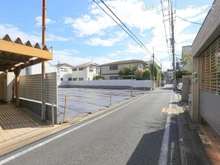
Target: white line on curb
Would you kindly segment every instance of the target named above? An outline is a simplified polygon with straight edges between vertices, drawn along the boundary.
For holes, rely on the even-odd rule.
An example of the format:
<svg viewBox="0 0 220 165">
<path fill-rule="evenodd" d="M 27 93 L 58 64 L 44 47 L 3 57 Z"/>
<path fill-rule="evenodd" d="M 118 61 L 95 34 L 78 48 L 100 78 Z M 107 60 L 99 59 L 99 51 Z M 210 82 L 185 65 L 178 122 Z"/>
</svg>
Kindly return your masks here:
<svg viewBox="0 0 220 165">
<path fill-rule="evenodd" d="M 170 130 L 171 115 L 170 111 L 167 116 L 167 118 L 165 128 L 163 139 L 161 149 L 160 155 L 158 163 L 158 165 L 167 165 L 168 151 L 169 140 Z M 172 98 L 173 92 L 171 92 L 171 96 L 170 101 L 169 108 L 172 108 Z"/>
<path fill-rule="evenodd" d="M 31 147 L 15 154 L 7 158 L 0 161 L 0 165 L 2 165 L 10 161 L 27 153 L 47 144 L 47 143 L 51 142 L 68 134 L 76 130 L 89 124 L 94 122 L 111 114 L 131 104 L 141 99 L 147 95 L 147 94 L 143 96 L 141 96 L 141 97 L 126 104 L 118 108 L 103 115 L 96 118 L 85 123 L 74 128 L 64 132 L 61 134 L 55 136 L 38 144 Z"/>
</svg>

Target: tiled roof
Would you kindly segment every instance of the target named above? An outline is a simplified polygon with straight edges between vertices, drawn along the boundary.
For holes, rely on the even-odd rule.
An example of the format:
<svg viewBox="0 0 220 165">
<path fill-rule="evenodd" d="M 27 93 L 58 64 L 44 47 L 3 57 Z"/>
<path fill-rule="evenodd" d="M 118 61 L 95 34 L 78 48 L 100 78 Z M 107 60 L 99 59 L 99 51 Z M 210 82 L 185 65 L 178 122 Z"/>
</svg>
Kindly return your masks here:
<svg viewBox="0 0 220 165">
<path fill-rule="evenodd" d="M 113 62 L 100 65 L 101 66 L 115 65 L 121 64 L 125 64 L 138 63 L 145 63 L 146 65 L 146 62 L 142 60 L 138 60 L 132 59 L 133 60 L 129 60 L 117 61 Z"/>
<path fill-rule="evenodd" d="M 99 64 L 92 62 L 86 62 L 88 63 L 84 63 L 73 67 L 74 68 L 83 68 L 87 67 L 91 65 L 95 66 L 99 66 Z"/>
<path fill-rule="evenodd" d="M 56 65 L 58 67 L 64 66 L 69 67 L 74 67 L 72 65 L 65 63 L 61 63 Z"/>
</svg>

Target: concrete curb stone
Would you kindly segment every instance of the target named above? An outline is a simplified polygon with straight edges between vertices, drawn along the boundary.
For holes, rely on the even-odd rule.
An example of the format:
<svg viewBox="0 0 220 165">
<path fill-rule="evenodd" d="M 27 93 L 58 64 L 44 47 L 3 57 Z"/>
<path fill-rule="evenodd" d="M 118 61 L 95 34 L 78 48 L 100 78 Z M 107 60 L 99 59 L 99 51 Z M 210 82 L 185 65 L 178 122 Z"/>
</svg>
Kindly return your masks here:
<svg viewBox="0 0 220 165">
<path fill-rule="evenodd" d="M 181 109 L 182 108 L 183 113 L 179 113 L 178 118 L 179 141 L 180 148 L 181 162 L 182 165 L 188 164 L 189 165 L 210 165 L 210 163 L 202 144 L 202 143 L 195 126 L 191 119 L 190 119 L 189 115 L 185 109 L 183 109 L 183 105 L 185 105 L 179 99 L 180 104 L 177 105 L 177 109 Z"/>
</svg>

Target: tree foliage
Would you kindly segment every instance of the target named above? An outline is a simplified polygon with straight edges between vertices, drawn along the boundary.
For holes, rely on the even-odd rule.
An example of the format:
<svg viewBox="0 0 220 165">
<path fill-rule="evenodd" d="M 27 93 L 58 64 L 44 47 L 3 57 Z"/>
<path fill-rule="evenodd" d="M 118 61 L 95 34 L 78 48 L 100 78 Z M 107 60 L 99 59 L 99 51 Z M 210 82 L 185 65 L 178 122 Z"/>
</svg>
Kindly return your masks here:
<svg viewBox="0 0 220 165">
<path fill-rule="evenodd" d="M 129 79 L 135 76 L 136 67 L 135 67 L 131 65 L 128 65 L 124 66 L 121 70 L 120 68 L 119 75 L 120 76 L 124 79 Z"/>
<path fill-rule="evenodd" d="M 143 72 L 143 70 L 141 69 L 136 69 L 135 74 L 136 81 L 137 80 L 142 80 Z"/>
<path fill-rule="evenodd" d="M 183 75 L 191 75 L 192 74 L 191 71 L 182 70 L 184 71 L 182 71 L 180 70 L 176 72 L 176 78 L 182 78 Z"/>
<path fill-rule="evenodd" d="M 159 80 L 160 77 L 160 70 L 159 70 L 159 67 L 155 63 L 154 64 L 153 63 L 150 64 L 151 75 L 153 75 L 154 76 L 154 80 Z M 154 75 L 153 74 L 154 74 Z"/>
<path fill-rule="evenodd" d="M 161 76 L 159 68 L 154 62 L 154 66 L 153 64 L 150 64 L 150 68 L 147 68 L 143 70 L 133 66 L 134 65 L 127 65 L 122 68 L 119 72 L 119 76 L 124 79 L 130 79 L 135 78 L 137 80 L 149 80 L 151 79 L 151 75 L 153 75 L 153 67 L 154 69 L 154 80 L 160 80 L 160 76 L 164 77 L 165 76 L 163 72 Z"/>
<path fill-rule="evenodd" d="M 142 79 L 145 80 L 150 80 L 150 75 L 151 73 L 149 68 L 146 68 L 143 72 Z"/>
</svg>

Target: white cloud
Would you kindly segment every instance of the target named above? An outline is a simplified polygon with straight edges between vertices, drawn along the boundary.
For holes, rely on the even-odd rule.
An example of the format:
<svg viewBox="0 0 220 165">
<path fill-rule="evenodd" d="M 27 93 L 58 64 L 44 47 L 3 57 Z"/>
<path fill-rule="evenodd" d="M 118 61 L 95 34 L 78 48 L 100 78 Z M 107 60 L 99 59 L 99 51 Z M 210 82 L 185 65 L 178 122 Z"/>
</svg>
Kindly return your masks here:
<svg viewBox="0 0 220 165">
<path fill-rule="evenodd" d="M 107 46 L 108 47 L 114 45 L 118 40 L 115 38 L 110 38 L 106 40 L 102 40 L 102 39 L 95 37 L 97 38 L 91 38 L 90 40 L 86 41 L 87 44 L 95 46 L 101 45 L 102 46 Z"/>
<path fill-rule="evenodd" d="M 27 33 L 22 31 L 18 28 L 12 25 L 8 24 L 0 24 L 0 38 L 1 38 L 7 34 L 10 36 L 12 40 L 14 40 L 19 37 L 22 41 L 23 42 L 25 42 L 29 40 L 32 44 L 39 43 L 41 43 L 41 33 Z M 72 38 L 66 38 L 54 35 L 55 34 L 47 34 L 46 37 L 46 41 L 73 41 L 76 39 Z"/>
<path fill-rule="evenodd" d="M 126 33 L 120 32 L 115 32 L 116 33 L 114 33 L 116 37 L 117 35 L 117 37 L 105 39 L 102 39 L 98 37 L 95 37 L 90 39 L 85 42 L 87 44 L 95 46 L 100 46 L 98 45 L 103 46 L 109 47 L 112 46 L 116 43 L 120 41 L 126 37 L 125 34 Z"/>
<path fill-rule="evenodd" d="M 47 36 L 47 40 L 50 41 L 75 41 L 75 39 L 73 38 L 66 38 L 54 35 L 55 34 L 48 34 Z"/>
<path fill-rule="evenodd" d="M 96 57 L 90 56 L 84 57 L 78 56 L 76 55 L 81 53 L 80 52 L 76 50 L 72 50 L 73 49 L 69 50 L 54 50 L 53 53 L 53 60 L 51 60 L 52 65 L 53 64 L 57 64 L 59 60 L 60 63 L 66 63 L 70 64 L 74 66 L 91 61 L 93 61 L 99 64 L 103 64 L 113 60 L 110 58 L 112 57 Z"/>
<path fill-rule="evenodd" d="M 42 16 L 39 16 L 35 18 L 36 22 L 36 26 L 42 26 Z M 49 24 L 56 23 L 56 21 L 54 21 L 48 18 L 46 18 L 46 24 Z"/>
<path fill-rule="evenodd" d="M 120 0 L 116 0 L 114 1 L 107 1 L 105 2 L 111 9 L 123 22 L 124 23 L 130 27 L 134 27 L 140 29 L 141 32 L 151 28 L 156 24 L 158 24 L 158 19 L 161 19 L 161 17 L 158 13 L 154 11 L 148 10 L 145 11 L 141 9 L 142 4 L 144 3 L 138 0 L 126 0 L 128 1 Z M 92 35 L 94 34 L 103 35 L 104 31 L 112 28 L 118 26 L 110 17 L 106 14 L 95 4 L 93 4 L 90 8 L 90 14 L 86 14 L 78 18 L 74 19 L 70 17 L 65 18 L 64 24 L 69 24 L 73 27 L 75 32 L 80 36 Z M 112 13 L 110 13 L 104 5 L 100 4 L 112 17 L 114 17 Z"/>
<path fill-rule="evenodd" d="M 36 35 L 32 34 L 26 33 L 22 31 L 18 28 L 12 25 L 8 24 L 0 24 L 0 34 L 1 38 L 6 34 L 7 34 L 12 38 L 10 39 L 14 40 L 19 37 L 22 41 L 22 42 L 31 41 L 32 45 L 34 43 L 41 42 L 41 36 Z"/>
</svg>

